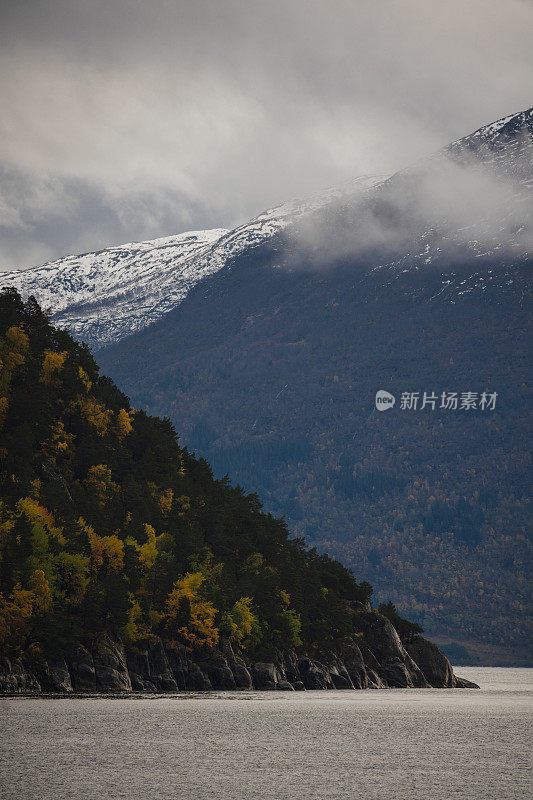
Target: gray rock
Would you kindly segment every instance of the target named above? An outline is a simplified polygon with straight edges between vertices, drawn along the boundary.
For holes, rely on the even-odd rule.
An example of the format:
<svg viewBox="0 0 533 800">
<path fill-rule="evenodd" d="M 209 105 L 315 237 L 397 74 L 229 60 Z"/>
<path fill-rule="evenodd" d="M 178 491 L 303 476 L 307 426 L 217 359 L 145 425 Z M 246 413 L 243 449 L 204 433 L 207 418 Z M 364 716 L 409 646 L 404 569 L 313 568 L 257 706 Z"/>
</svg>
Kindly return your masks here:
<svg viewBox="0 0 533 800">
<path fill-rule="evenodd" d="M 388 688 L 388 684 L 378 673 L 371 669 L 367 669 L 367 688 L 372 689 L 379 689 Z"/>
<path fill-rule="evenodd" d="M 306 691 L 306 687 L 302 681 L 296 681 L 292 684 L 295 691 Z"/>
<path fill-rule="evenodd" d="M 188 670 L 188 689 L 194 691 L 209 691 L 213 689 L 213 687 L 209 678 L 200 668 L 197 664 L 189 661 Z"/>
<path fill-rule="evenodd" d="M 129 672 L 132 690 L 136 692 L 149 692 L 154 693 L 159 691 L 157 687 L 150 681 L 143 678 L 134 672 Z"/>
<path fill-rule="evenodd" d="M 298 667 L 302 680 L 307 690 L 326 689 L 333 689 L 335 688 L 328 668 L 320 662 L 304 657 L 298 660 Z"/>
<path fill-rule="evenodd" d="M 73 650 L 68 659 L 69 671 L 74 691 L 79 692 L 93 692 L 97 690 L 96 681 L 96 676 L 93 657 L 91 653 L 82 645 L 78 644 Z"/>
<path fill-rule="evenodd" d="M 226 660 L 226 662 L 232 673 L 235 684 L 233 688 L 240 689 L 251 689 L 253 685 L 252 679 L 249 671 L 243 659 L 236 656 L 230 643 L 227 639 L 221 639 L 220 644 L 220 649 Z"/>
<path fill-rule="evenodd" d="M 131 691 L 132 687 L 127 665 L 124 647 L 121 642 L 113 642 L 108 635 L 103 633 L 95 641 L 93 647 L 93 656 L 97 690 L 102 691 Z"/>
<path fill-rule="evenodd" d="M 20 659 L 11 660 L 7 658 L 0 658 L 0 692 L 12 694 L 29 693 L 33 694 L 40 693 L 41 687 L 33 672 L 28 670 Z"/>
<path fill-rule="evenodd" d="M 352 681 L 350 679 L 338 674 L 331 672 L 331 678 L 335 689 L 339 690 L 343 690 L 348 689 L 353 690 L 354 688 Z"/>
<path fill-rule="evenodd" d="M 0 692 L 10 694 L 18 691 L 18 685 L 12 671 L 11 661 L 7 658 L 0 658 Z"/>
<path fill-rule="evenodd" d="M 330 670 L 331 679 L 336 689 L 356 689 L 351 678 L 345 663 L 338 658 L 336 658 Z"/>
<path fill-rule="evenodd" d="M 276 689 L 282 691 L 294 691 L 294 688 L 291 683 L 285 680 L 282 680 L 277 683 Z"/>
<path fill-rule="evenodd" d="M 297 683 L 302 683 L 298 665 L 298 656 L 294 651 L 290 651 L 285 655 L 283 663 L 285 675 L 285 679 L 289 681 L 293 686 Z"/>
<path fill-rule="evenodd" d="M 189 672 L 189 666 L 187 656 L 187 652 L 184 646 L 168 641 L 164 643 L 165 650 L 172 674 L 179 690 L 188 690 L 193 689 Z"/>
<path fill-rule="evenodd" d="M 480 689 L 479 685 L 466 679 L 462 678 L 458 676 L 455 676 L 455 682 L 456 688 L 471 689 Z"/>
<path fill-rule="evenodd" d="M 127 665 L 133 688 L 133 676 L 135 675 L 137 680 L 145 681 L 150 679 L 150 663 L 147 649 L 135 646 L 131 646 L 126 649 L 126 655 Z"/>
<path fill-rule="evenodd" d="M 348 689 L 354 690 L 354 685 L 352 681 L 345 665 L 340 659 L 335 659 L 329 670 L 330 676 L 335 689 L 341 690 Z"/>
<path fill-rule="evenodd" d="M 430 685 L 435 688 L 455 687 L 456 683 L 451 664 L 444 654 L 435 644 L 420 636 L 415 636 L 412 641 L 404 645 L 407 651 L 420 668 Z"/>
<path fill-rule="evenodd" d="M 406 664 L 401 661 L 397 661 L 393 662 L 390 662 L 383 667 L 387 680 L 388 684 L 393 687 L 400 688 L 414 688 L 414 684 L 412 678 L 410 670 L 407 668 Z"/>
<path fill-rule="evenodd" d="M 178 684 L 172 672 L 171 668 L 163 643 L 159 637 L 151 637 L 148 642 L 148 651 L 149 673 L 147 677 L 151 683 L 155 685 L 160 691 L 171 692 L 176 692 L 178 689 Z"/>
<path fill-rule="evenodd" d="M 267 689 L 275 689 L 278 682 L 277 671 L 275 665 L 269 662 L 257 662 L 252 667 L 252 678 L 254 688 L 262 690 Z"/>
<path fill-rule="evenodd" d="M 346 659 L 346 667 L 353 686 L 356 689 L 366 689 L 369 684 L 367 669 L 361 651 L 358 646 L 354 646 L 349 658 L 350 659 Z"/>
<path fill-rule="evenodd" d="M 243 660 L 236 659 L 235 663 L 229 666 L 232 668 L 236 689 L 252 689 L 253 685 L 252 679 L 250 673 Z"/>
<path fill-rule="evenodd" d="M 363 632 L 365 644 L 380 664 L 378 668 L 373 667 L 380 677 L 393 687 L 412 687 L 429 688 L 430 685 L 417 665 L 404 648 L 396 630 L 388 619 L 382 615 L 375 612 L 365 612 L 357 615 L 357 623 Z"/>
<path fill-rule="evenodd" d="M 223 655 L 215 651 L 210 659 L 200 662 L 199 666 L 204 673 L 208 675 L 213 689 L 220 690 L 232 690 L 236 689 L 236 685 L 233 673 Z"/>
<path fill-rule="evenodd" d="M 69 670 L 63 655 L 57 655 L 51 656 L 44 660 L 39 661 L 36 667 L 36 671 L 42 692 L 65 693 L 69 693 L 73 692 L 73 687 Z"/>
</svg>

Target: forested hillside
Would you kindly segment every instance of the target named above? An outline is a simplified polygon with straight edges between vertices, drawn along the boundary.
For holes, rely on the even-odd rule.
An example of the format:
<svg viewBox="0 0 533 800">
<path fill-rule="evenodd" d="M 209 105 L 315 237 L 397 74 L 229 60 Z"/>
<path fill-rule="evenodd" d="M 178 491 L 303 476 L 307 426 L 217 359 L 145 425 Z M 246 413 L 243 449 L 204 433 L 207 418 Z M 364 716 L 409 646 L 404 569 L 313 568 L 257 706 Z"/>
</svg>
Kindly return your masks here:
<svg viewBox="0 0 533 800">
<path fill-rule="evenodd" d="M 106 369 L 153 413 L 166 413 L 179 422 L 183 439 L 209 460 L 218 475 L 228 472 L 249 489 L 258 491 L 270 511 L 286 514 L 289 527 L 370 579 L 381 599 L 391 596 L 402 612 L 433 633 L 443 633 L 463 642 L 476 638 L 514 649 L 527 641 L 530 547 L 529 453 L 524 441 L 528 434 L 529 307 L 526 264 L 516 267 L 507 291 L 499 287 L 476 298 L 466 294 L 455 303 L 432 299 L 442 279 L 436 272 L 396 281 L 395 292 L 384 290 L 374 278 L 349 271 L 297 276 L 269 269 L 255 256 L 228 275 L 211 279 L 208 298 L 192 296 L 161 324 L 100 355 Z M 485 390 L 499 394 L 494 410 L 445 410 L 438 408 L 442 391 L 481 393 Z M 373 410 L 376 390 L 387 389 L 397 397 L 395 408 L 382 414 Z M 400 409 L 400 398 L 403 391 L 421 393 L 418 410 Z M 438 395 L 437 408 L 420 409 L 423 391 Z M 453 275 L 461 282 L 458 266 Z"/>
<path fill-rule="evenodd" d="M 156 324 L 97 355 L 107 372 L 152 413 L 167 414 L 178 423 L 185 442 L 209 460 L 218 476 L 228 472 L 249 489 L 257 490 L 272 513 L 285 514 L 291 529 L 367 576 L 379 594 L 389 594 L 405 614 L 421 623 L 427 631 L 477 645 L 482 641 L 507 650 L 509 660 L 531 642 L 527 613 L 531 559 L 529 479 L 531 288 L 533 109 L 528 110 L 487 125 L 351 200 L 334 203 L 253 250 L 243 253 L 192 291 L 181 305 Z M 387 390 L 397 398 L 395 407 L 383 414 L 374 410 L 376 391 Z M 418 397 L 416 408 L 401 403 L 403 395 Z M 455 393 L 457 404 L 443 404 L 442 397 Z M 496 399 L 490 409 L 482 399 L 490 394 Z M 436 400 L 423 406 L 424 393 Z M 463 395 L 475 401 L 462 408 Z"/>
<path fill-rule="evenodd" d="M 356 634 L 348 603 L 368 600 L 372 590 L 368 584 L 357 584 L 350 572 L 337 562 L 308 548 L 301 539 L 289 539 L 286 523 L 262 512 L 258 498 L 213 477 L 209 465 L 179 446 L 172 423 L 136 410 L 108 378 L 101 376 L 90 352 L 65 333 L 54 329 L 31 297 L 25 304 L 14 290 L 7 289 L 0 296 L 0 645 L 4 656 L 33 650 L 68 652 L 69 646 L 104 631 L 131 644 L 157 633 L 190 649 L 214 646 L 221 636 L 254 658 L 270 660 L 276 652 L 302 647 L 308 653 L 342 653 Z"/>
</svg>

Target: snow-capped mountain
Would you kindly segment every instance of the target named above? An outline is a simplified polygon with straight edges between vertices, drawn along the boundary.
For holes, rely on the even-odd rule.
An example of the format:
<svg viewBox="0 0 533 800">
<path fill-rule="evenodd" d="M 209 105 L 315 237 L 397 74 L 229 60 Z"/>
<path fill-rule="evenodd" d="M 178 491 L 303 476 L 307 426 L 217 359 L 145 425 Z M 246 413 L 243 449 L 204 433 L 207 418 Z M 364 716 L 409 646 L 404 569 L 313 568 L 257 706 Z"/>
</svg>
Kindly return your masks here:
<svg viewBox="0 0 533 800">
<path fill-rule="evenodd" d="M 376 185 L 363 196 L 335 201 L 317 212 L 312 219 L 300 221 L 287 232 L 300 266 L 314 262 L 319 270 L 338 261 L 356 263 L 379 275 L 383 286 L 389 286 L 403 280 L 405 273 L 417 270 L 428 276 L 430 266 L 441 272 L 442 296 L 452 299 L 467 292 L 482 292 L 497 278 L 500 284 L 511 284 L 514 279 L 512 264 L 530 255 L 533 248 L 533 108 L 485 126 Z M 454 271 L 454 264 L 461 267 L 460 280 Z M 471 268 L 465 272 L 463 268 L 468 262 Z"/>
<path fill-rule="evenodd" d="M 532 272 L 532 111 L 494 122 L 354 197 L 333 199 L 264 244 L 242 253 L 227 267 L 209 276 L 160 322 L 103 350 L 97 355 L 103 371 L 125 390 L 135 406 L 172 419 L 187 446 L 206 458 L 219 478 L 228 474 L 248 491 L 256 491 L 272 512 L 285 515 L 290 529 L 368 577 L 382 600 L 389 598 L 426 628 L 441 632 L 463 629 L 461 636 L 500 641 L 501 630 L 525 631 L 527 559 L 525 533 L 528 522 L 528 456 L 523 437 L 528 428 L 527 374 L 529 369 Z M 497 394 L 496 409 L 448 407 L 441 400 L 449 394 L 478 398 L 485 392 Z M 397 399 L 385 414 L 376 412 L 375 397 L 383 388 Z M 505 609 L 505 622 L 495 617 L 495 609 Z M 462 608 L 449 606 L 459 597 Z"/>
<path fill-rule="evenodd" d="M 6 273 L 2 276 L 3 284 L 16 287 L 24 297 L 34 295 L 42 307 L 50 311 L 54 324 L 67 329 L 94 348 L 116 340 L 156 320 L 186 296 L 191 286 L 210 272 L 209 262 L 194 260 L 208 251 L 227 232 L 224 228 L 205 231 L 186 233 L 139 243 L 131 243 L 81 255 L 64 257 L 39 267 Z"/>
<path fill-rule="evenodd" d="M 362 176 L 339 187 L 329 189 L 304 200 L 293 200 L 268 210 L 233 230 L 221 229 L 189 232 L 139 243 L 131 243 L 81 255 L 63 257 L 45 265 L 21 271 L 6 272 L 2 277 L 3 285 L 16 287 L 25 298 L 33 294 L 43 308 L 49 310 L 53 324 L 65 328 L 95 349 L 120 340 L 156 321 L 179 304 L 198 281 L 219 270 L 232 258 L 249 248 L 257 246 L 299 219 L 336 200 L 354 196 L 384 180 L 383 176 Z"/>
<path fill-rule="evenodd" d="M 52 321 L 96 349 L 118 341 L 156 321 L 177 306 L 198 282 L 222 269 L 231 260 L 285 231 L 303 260 L 333 261 L 347 256 L 367 258 L 369 266 L 383 271 L 383 283 L 392 284 L 406 271 L 441 264 L 452 254 L 481 261 L 497 256 L 501 261 L 518 255 L 531 247 L 533 236 L 531 228 L 533 172 L 533 113 L 532 109 L 500 119 L 451 144 L 438 153 L 390 177 L 363 176 L 303 200 L 293 200 L 266 211 L 232 230 L 222 229 L 186 233 L 146 242 L 127 244 L 77 256 L 68 256 L 35 268 L 4 273 L 3 284 L 16 287 L 24 297 L 33 294 L 41 305 L 51 312 Z M 443 296 L 481 290 L 495 278 L 492 270 L 474 268 L 457 282 L 447 273 L 442 282 Z"/>
</svg>

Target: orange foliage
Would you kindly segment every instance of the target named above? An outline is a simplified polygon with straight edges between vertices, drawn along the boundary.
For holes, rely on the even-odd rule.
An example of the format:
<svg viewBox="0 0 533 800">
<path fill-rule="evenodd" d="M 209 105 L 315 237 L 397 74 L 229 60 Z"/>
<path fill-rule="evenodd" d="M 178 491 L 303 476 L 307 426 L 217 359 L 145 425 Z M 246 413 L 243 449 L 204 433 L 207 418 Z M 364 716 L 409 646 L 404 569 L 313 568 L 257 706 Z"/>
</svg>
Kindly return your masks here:
<svg viewBox="0 0 533 800">
<path fill-rule="evenodd" d="M 85 530 L 88 536 L 91 552 L 91 564 L 93 572 L 97 572 L 104 564 L 104 560 L 110 570 L 119 571 L 123 568 L 124 558 L 124 547 L 123 543 L 116 535 L 100 537 L 96 534 L 92 528 L 86 526 Z"/>
<path fill-rule="evenodd" d="M 190 608 L 190 618 L 186 626 L 179 628 L 177 633 L 188 642 L 190 646 L 205 646 L 212 647 L 217 643 L 219 636 L 219 631 L 214 625 L 214 620 L 218 611 L 209 601 L 202 598 L 201 589 L 205 577 L 199 572 L 194 573 L 188 573 L 180 580 L 175 582 L 173 590 L 167 598 L 167 604 L 168 616 L 170 620 L 177 618 L 180 612 L 180 607 L 184 599 L 188 601 Z"/>
<path fill-rule="evenodd" d="M 158 498 L 158 504 L 161 512 L 164 517 L 167 517 L 170 513 L 172 508 L 173 500 L 173 490 L 170 488 L 162 491 Z"/>
</svg>

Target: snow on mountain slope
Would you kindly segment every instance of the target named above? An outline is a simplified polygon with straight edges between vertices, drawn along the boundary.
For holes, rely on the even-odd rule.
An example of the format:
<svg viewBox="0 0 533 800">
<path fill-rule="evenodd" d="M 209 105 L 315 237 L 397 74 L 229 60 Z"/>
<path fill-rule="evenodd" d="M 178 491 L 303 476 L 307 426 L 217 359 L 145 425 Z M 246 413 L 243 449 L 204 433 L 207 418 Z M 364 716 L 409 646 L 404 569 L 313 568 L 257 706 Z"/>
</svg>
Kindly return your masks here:
<svg viewBox="0 0 533 800">
<path fill-rule="evenodd" d="M 369 219 L 373 237 L 382 221 L 376 207 L 393 209 L 400 222 L 384 260 L 375 265 L 389 275 L 384 282 L 394 282 L 403 271 L 439 263 L 451 253 L 479 259 L 521 254 L 531 242 L 532 195 L 533 109 L 494 122 L 444 148 L 438 153 L 388 178 L 381 176 L 363 176 L 304 200 L 293 200 L 269 210 L 230 231 L 223 229 L 187 233 L 156 240 L 108 248 L 99 252 L 62 258 L 38 268 L 4 273 L 2 284 L 16 287 L 25 298 L 32 293 L 43 307 L 50 310 L 53 323 L 65 328 L 95 349 L 117 341 L 156 321 L 179 304 L 197 282 L 221 269 L 234 257 L 290 227 L 291 231 L 302 225 L 318 240 L 318 248 L 326 261 L 344 254 L 335 251 L 345 241 L 349 254 L 365 253 L 364 220 Z M 480 288 L 492 274 L 473 271 L 471 285 L 461 284 L 458 293 Z M 442 290 L 448 295 L 452 285 L 447 277 Z M 455 164 L 456 171 L 450 175 L 449 164 Z M 344 218 L 345 229 L 338 234 Z M 390 241 L 390 229 L 384 233 Z"/>
<path fill-rule="evenodd" d="M 67 256 L 40 267 L 5 273 L 2 277 L 3 285 L 15 286 L 25 298 L 33 294 L 44 309 L 50 310 L 54 324 L 68 329 L 78 338 L 95 347 L 116 340 L 156 320 L 184 298 L 192 285 L 210 272 L 209 263 L 202 261 L 196 263 L 195 258 L 203 254 L 226 233 L 226 228 L 198 232 L 191 232 L 144 242 L 127 244 L 77 256 Z"/>
<path fill-rule="evenodd" d="M 447 146 L 434 157 L 429 173 L 436 185 L 426 194 L 434 203 L 440 218 L 429 216 L 431 224 L 418 239 L 416 250 L 405 253 L 394 267 L 405 269 L 449 262 L 450 254 L 460 262 L 470 262 L 473 266 L 469 274 L 456 281 L 449 272 L 442 276 L 442 295 L 446 297 L 482 292 L 496 280 L 500 286 L 510 286 L 516 279 L 514 265 L 531 257 L 533 244 L 533 108 L 500 119 Z"/>
<path fill-rule="evenodd" d="M 436 296 L 453 302 L 458 296 L 469 293 L 483 293 L 488 286 L 506 288 L 519 279 L 514 268 L 532 257 L 533 244 L 533 108 L 494 122 L 452 143 L 415 164 L 396 173 L 353 202 L 334 203 L 318 213 L 300 237 L 299 259 L 316 262 L 322 270 L 329 263 L 343 259 L 365 264 L 375 276 L 379 273 L 383 287 L 398 286 L 406 274 L 418 271 L 427 276 L 429 268 L 441 277 L 441 286 Z M 289 231 L 295 242 L 293 249 L 298 251 L 299 225 Z M 423 291 L 423 282 L 411 281 L 412 292 L 415 285 Z"/>
<path fill-rule="evenodd" d="M 233 257 L 248 248 L 256 246 L 298 219 L 339 198 L 357 194 L 383 180 L 380 176 L 362 176 L 337 188 L 330 189 L 304 200 L 293 200 L 271 209 L 231 231 L 220 229 L 186 233 L 139 243 L 131 243 L 81 255 L 64 257 L 39 267 L 3 273 L 2 285 L 16 287 L 24 297 L 34 295 L 43 308 L 50 310 L 53 323 L 68 330 L 95 349 L 114 342 L 156 321 L 179 304 L 198 281 L 219 270 Z"/>
</svg>

